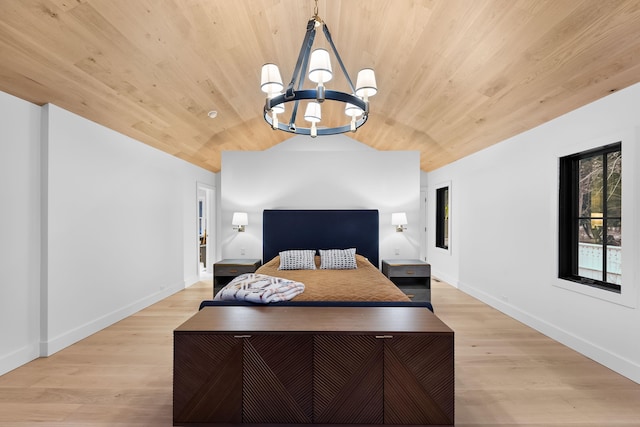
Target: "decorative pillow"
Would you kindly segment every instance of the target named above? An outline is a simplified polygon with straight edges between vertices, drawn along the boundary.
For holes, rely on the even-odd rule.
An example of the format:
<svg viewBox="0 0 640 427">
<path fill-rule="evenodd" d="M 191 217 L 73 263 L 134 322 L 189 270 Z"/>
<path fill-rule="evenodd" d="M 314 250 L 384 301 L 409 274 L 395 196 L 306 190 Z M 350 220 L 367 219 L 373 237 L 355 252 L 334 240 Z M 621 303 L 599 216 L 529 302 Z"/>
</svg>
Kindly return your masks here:
<svg viewBox="0 0 640 427">
<path fill-rule="evenodd" d="M 279 252 L 280 260 L 279 270 L 316 270 L 315 261 L 315 250 L 289 250 L 285 251 Z"/>
<path fill-rule="evenodd" d="M 320 250 L 321 264 L 319 269 L 331 269 L 335 270 L 356 269 L 357 266 L 355 254 L 356 250 L 354 247 L 349 249 L 340 249 Z"/>
</svg>

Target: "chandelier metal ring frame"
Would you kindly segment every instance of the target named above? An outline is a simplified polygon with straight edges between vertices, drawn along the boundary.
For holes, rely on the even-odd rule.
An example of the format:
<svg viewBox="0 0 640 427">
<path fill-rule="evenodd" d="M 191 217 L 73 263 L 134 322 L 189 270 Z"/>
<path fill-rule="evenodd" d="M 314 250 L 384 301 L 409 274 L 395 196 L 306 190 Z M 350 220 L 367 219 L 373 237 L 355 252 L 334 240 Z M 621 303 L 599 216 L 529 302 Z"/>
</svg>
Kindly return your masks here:
<svg viewBox="0 0 640 427">
<path fill-rule="evenodd" d="M 283 103 L 295 101 L 294 110 L 297 110 L 299 100 L 313 100 L 317 99 L 317 90 L 313 89 L 302 90 L 293 91 L 293 98 L 287 99 L 285 94 L 267 100 L 264 109 L 264 117 L 266 122 L 273 127 L 274 122 L 270 112 L 272 108 Z M 330 90 L 325 90 L 324 98 L 327 99 L 352 104 L 364 111 L 362 117 L 355 122 L 355 130 L 363 125 L 368 119 L 368 104 L 358 97 L 342 92 Z M 279 130 L 297 134 L 307 135 L 311 135 L 311 128 L 296 127 L 295 122 L 296 112 L 293 112 L 289 123 L 287 124 L 280 122 L 276 123 Z M 317 128 L 317 135 L 329 135 L 349 132 L 353 130 L 349 123 L 343 126 L 328 128 Z"/>
<path fill-rule="evenodd" d="M 263 64 L 261 87 L 267 96 L 264 107 L 264 119 L 273 129 L 309 136 L 338 134 L 356 130 L 367 121 L 369 113 L 368 97 L 374 95 L 377 91 L 374 71 L 369 68 L 360 70 L 355 88 L 335 46 L 328 28 L 317 14 L 317 0 L 316 1 L 315 15 L 308 21 L 306 32 L 291 80 L 284 93 L 280 92 L 284 88 L 278 67 L 274 64 Z M 323 26 L 323 32 L 338 62 L 352 93 L 325 89 L 323 79 L 325 75 L 325 82 L 331 80 L 332 74 L 328 52 L 323 49 L 317 49 L 311 52 L 316 33 L 316 27 Z M 321 116 L 320 105 L 326 100 L 341 102 L 345 104 L 345 114 L 351 117 L 350 123 L 342 126 L 316 128 L 316 123 L 320 122 Z M 295 123 L 299 106 L 300 100 L 309 100 L 304 118 L 311 123 L 311 127 L 297 127 Z M 281 123 L 276 115 L 283 112 L 286 103 L 293 103 L 293 109 L 288 123 Z M 310 61 L 313 69 L 309 72 L 309 79 L 318 83 L 316 89 L 302 89 Z M 319 61 L 319 66 L 317 56 L 323 56 L 327 58 Z M 320 55 L 316 55 L 318 51 L 323 51 Z"/>
</svg>

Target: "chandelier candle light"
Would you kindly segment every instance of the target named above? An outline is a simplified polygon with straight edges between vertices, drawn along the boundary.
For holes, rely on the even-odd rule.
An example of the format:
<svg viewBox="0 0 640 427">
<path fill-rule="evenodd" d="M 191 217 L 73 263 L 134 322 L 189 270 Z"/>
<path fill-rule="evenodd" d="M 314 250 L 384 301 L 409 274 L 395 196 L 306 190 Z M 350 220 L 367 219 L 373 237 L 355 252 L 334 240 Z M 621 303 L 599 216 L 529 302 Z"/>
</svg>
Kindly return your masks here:
<svg viewBox="0 0 640 427">
<path fill-rule="evenodd" d="M 264 110 L 264 119 L 272 128 L 296 134 L 308 135 L 312 137 L 342 133 L 350 131 L 354 132 L 367 121 L 369 110 L 369 97 L 377 93 L 374 69 L 366 68 L 359 71 L 355 88 L 333 42 L 328 28 L 318 15 L 317 0 L 314 15 L 308 22 L 305 36 L 291 80 L 283 94 L 284 87 L 278 66 L 272 63 L 263 64 L 261 74 L 261 90 L 267 94 Z M 345 77 L 351 93 L 326 89 L 324 85 L 332 80 L 333 74 L 329 51 L 321 48 L 311 51 L 317 30 L 320 26 L 333 53 Z M 321 120 L 321 105 L 326 100 L 345 103 L 344 112 L 350 119 L 350 123 L 341 126 L 317 128 L 318 124 Z M 303 118 L 312 125 L 308 128 L 296 127 L 295 123 L 300 100 L 308 101 Z M 292 112 L 288 123 L 281 123 L 277 115 L 285 112 L 285 103 L 292 103 Z M 307 71 L 309 80 L 317 85 L 314 89 L 302 89 Z"/>
</svg>

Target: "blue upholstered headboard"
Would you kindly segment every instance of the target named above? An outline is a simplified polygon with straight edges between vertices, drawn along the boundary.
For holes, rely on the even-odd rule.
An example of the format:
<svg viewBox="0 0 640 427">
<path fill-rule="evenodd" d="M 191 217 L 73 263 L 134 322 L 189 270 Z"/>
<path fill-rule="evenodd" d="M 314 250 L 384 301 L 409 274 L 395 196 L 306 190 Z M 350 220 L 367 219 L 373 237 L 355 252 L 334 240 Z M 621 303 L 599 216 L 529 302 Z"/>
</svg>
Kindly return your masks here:
<svg viewBox="0 0 640 427">
<path fill-rule="evenodd" d="M 342 249 L 355 247 L 357 253 L 366 257 L 374 266 L 379 267 L 379 210 L 263 210 L 263 263 L 277 256 L 280 251 L 292 249 Z"/>
</svg>

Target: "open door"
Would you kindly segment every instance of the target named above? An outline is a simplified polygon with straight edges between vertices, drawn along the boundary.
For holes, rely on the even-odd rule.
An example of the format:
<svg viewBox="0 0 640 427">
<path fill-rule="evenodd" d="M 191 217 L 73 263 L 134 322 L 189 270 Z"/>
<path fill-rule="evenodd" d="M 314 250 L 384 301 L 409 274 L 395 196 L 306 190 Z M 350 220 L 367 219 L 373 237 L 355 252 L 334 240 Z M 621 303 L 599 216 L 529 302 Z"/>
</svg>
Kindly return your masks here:
<svg viewBox="0 0 640 427">
<path fill-rule="evenodd" d="M 197 241 L 198 249 L 197 253 L 198 271 L 201 279 L 213 275 L 213 260 L 215 260 L 215 256 L 214 252 L 216 247 L 215 242 L 215 188 L 205 184 L 198 183 L 197 190 Z"/>
</svg>

